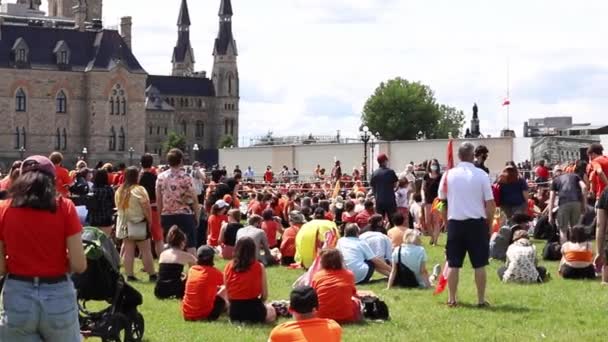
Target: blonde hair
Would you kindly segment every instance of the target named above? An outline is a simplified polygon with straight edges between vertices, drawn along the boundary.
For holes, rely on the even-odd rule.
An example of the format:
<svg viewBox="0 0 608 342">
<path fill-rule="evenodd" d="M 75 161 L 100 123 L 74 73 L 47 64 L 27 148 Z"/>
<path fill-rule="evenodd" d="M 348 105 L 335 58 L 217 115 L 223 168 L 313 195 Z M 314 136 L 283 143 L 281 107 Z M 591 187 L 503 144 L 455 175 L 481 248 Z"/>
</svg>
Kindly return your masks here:
<svg viewBox="0 0 608 342">
<path fill-rule="evenodd" d="M 416 245 L 420 244 L 420 238 L 418 232 L 414 229 L 407 229 L 404 234 L 403 237 L 403 243 L 406 244 L 411 244 Z"/>
</svg>

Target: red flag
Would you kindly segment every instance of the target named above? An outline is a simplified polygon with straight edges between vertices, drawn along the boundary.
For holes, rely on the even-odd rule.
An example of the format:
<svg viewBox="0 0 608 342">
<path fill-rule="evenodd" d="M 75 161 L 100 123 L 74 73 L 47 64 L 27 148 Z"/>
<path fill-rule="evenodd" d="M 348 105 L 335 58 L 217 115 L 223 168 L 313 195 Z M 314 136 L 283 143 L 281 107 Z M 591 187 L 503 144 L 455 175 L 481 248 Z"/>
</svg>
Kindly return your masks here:
<svg viewBox="0 0 608 342">
<path fill-rule="evenodd" d="M 437 295 L 443 293 L 447 285 L 448 281 L 447 279 L 448 275 L 448 263 L 447 260 L 444 266 L 443 271 L 439 278 L 434 292 L 433 295 Z"/>
<path fill-rule="evenodd" d="M 509 106 L 511 104 L 509 99 L 507 98 L 505 99 L 504 100 L 502 106 Z"/>
<path fill-rule="evenodd" d="M 448 170 L 454 167 L 454 163 L 453 146 L 453 139 L 449 139 L 448 145 L 447 148 L 447 168 Z"/>
</svg>

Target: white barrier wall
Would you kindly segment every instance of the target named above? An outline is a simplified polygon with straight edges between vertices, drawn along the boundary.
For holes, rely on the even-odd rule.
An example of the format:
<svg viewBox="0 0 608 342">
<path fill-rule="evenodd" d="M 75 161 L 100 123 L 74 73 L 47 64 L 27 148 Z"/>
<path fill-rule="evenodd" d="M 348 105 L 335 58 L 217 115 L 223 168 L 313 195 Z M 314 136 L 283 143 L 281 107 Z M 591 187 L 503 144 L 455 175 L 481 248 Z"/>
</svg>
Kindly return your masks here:
<svg viewBox="0 0 608 342">
<path fill-rule="evenodd" d="M 354 167 L 360 166 L 363 160 L 363 143 L 339 144 L 283 146 L 273 146 L 225 149 L 219 150 L 219 164 L 225 166 L 231 171 L 238 164 L 243 171 L 248 166 L 252 166 L 257 176 L 261 176 L 267 165 L 271 165 L 275 173 L 279 172 L 284 164 L 290 168 L 296 167 L 302 175 L 311 175 L 318 164 L 329 173 L 334 164 L 335 160 L 341 160 L 343 172 L 350 173 Z M 381 143 L 374 153 L 375 158 L 379 152 L 387 153 L 390 158 L 391 167 L 401 172 L 410 161 L 418 163 L 428 159 L 436 158 L 444 165 L 447 161 L 447 140 L 427 140 L 425 141 L 407 141 L 385 142 Z M 487 165 L 493 173 L 498 173 L 504 166 L 506 161 L 512 160 L 514 150 L 512 138 L 490 138 L 492 139 L 454 140 L 454 158 L 458 163 L 457 150 L 461 142 L 469 141 L 477 145 L 486 145 L 490 151 Z M 372 153 L 370 148 L 368 155 L 368 163 L 371 164 Z"/>
</svg>

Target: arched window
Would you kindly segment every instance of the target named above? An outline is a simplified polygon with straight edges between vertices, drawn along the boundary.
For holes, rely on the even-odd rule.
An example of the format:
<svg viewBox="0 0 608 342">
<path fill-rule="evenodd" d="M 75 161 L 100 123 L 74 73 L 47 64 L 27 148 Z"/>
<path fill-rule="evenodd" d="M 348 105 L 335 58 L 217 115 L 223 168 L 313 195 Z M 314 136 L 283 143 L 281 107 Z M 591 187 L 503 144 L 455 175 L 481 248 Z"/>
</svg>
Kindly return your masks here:
<svg viewBox="0 0 608 342">
<path fill-rule="evenodd" d="M 127 103 L 125 98 L 123 96 L 121 100 L 122 110 L 122 115 L 126 115 L 127 111 Z"/>
<path fill-rule="evenodd" d="M 18 126 L 15 130 L 15 149 L 20 149 L 21 145 L 21 137 L 20 132 Z"/>
<path fill-rule="evenodd" d="M 187 123 L 184 119 L 184 121 L 182 121 L 182 132 L 184 136 L 187 136 Z"/>
<path fill-rule="evenodd" d="M 56 133 L 56 139 L 55 146 L 55 150 L 57 150 L 57 151 L 61 149 L 61 139 L 60 130 L 61 129 L 57 128 Z"/>
<path fill-rule="evenodd" d="M 127 103 L 125 95 L 125 91 L 120 84 L 116 84 L 112 90 L 110 94 L 109 105 L 110 103 L 110 115 L 126 115 L 127 109 Z"/>
<path fill-rule="evenodd" d="M 21 147 L 26 148 L 27 148 L 27 140 L 26 131 L 24 127 L 22 127 L 22 143 Z"/>
<path fill-rule="evenodd" d="M 153 127 L 151 124 L 149 127 L 149 135 L 152 135 L 153 133 Z"/>
<path fill-rule="evenodd" d="M 231 95 L 232 95 L 233 85 L 233 78 L 232 74 L 229 74 L 228 77 L 228 94 Z"/>
<path fill-rule="evenodd" d="M 16 111 L 19 112 L 25 112 L 27 109 L 27 98 L 25 93 L 22 88 L 19 88 L 16 93 Z"/>
<path fill-rule="evenodd" d="M 63 149 L 64 151 L 67 150 L 67 132 L 65 128 L 63 128 Z"/>
<path fill-rule="evenodd" d="M 67 111 L 67 98 L 63 90 L 62 90 L 57 94 L 56 101 L 56 113 L 66 113 Z"/>
<path fill-rule="evenodd" d="M 115 151 L 116 149 L 116 132 L 113 126 L 112 126 L 110 131 L 109 144 L 109 151 Z"/>
<path fill-rule="evenodd" d="M 114 115 L 114 99 L 112 96 L 109 101 L 110 107 L 110 115 Z"/>
<path fill-rule="evenodd" d="M 198 138 L 200 138 L 204 137 L 204 123 L 201 121 L 197 121 L 196 124 L 196 132 L 195 136 Z"/>
<path fill-rule="evenodd" d="M 119 137 L 119 151 L 125 151 L 126 149 L 126 139 L 125 132 L 123 127 L 120 128 Z"/>
</svg>

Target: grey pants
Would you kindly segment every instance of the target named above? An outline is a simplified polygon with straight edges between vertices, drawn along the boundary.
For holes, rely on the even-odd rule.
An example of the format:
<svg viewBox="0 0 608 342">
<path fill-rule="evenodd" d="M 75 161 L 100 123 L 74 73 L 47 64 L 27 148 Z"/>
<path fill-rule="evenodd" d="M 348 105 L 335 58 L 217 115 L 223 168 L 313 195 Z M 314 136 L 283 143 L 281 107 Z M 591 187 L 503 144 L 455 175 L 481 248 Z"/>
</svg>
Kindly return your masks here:
<svg viewBox="0 0 608 342">
<path fill-rule="evenodd" d="M 569 228 L 573 227 L 579 223 L 581 218 L 582 212 L 582 206 L 581 202 L 568 202 L 570 203 L 560 204 L 557 214 L 557 225 L 561 233 L 566 234 L 568 233 Z"/>
</svg>

